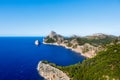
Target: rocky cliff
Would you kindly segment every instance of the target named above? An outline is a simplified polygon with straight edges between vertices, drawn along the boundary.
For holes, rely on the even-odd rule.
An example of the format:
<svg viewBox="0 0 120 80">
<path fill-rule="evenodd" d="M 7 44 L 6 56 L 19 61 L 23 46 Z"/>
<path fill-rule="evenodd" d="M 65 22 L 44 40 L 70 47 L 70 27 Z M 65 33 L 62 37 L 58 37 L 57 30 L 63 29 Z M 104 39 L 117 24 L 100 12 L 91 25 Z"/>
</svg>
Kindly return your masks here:
<svg viewBox="0 0 120 80">
<path fill-rule="evenodd" d="M 47 80 L 70 80 L 70 78 L 64 73 L 60 70 L 48 64 L 41 62 L 39 62 L 37 69 L 40 75 Z"/>
<path fill-rule="evenodd" d="M 44 40 L 44 42 L 51 43 L 55 43 L 55 42 L 59 44 L 65 39 L 60 35 L 53 31 L 51 31 L 51 32 Z"/>
<path fill-rule="evenodd" d="M 100 33 L 91 35 L 89 36 L 81 37 L 77 36 L 73 36 L 68 38 L 66 38 L 60 35 L 53 31 L 44 39 L 44 43 L 47 43 L 57 45 L 64 46 L 62 47 L 68 48 L 76 52 L 80 53 L 84 56 L 90 58 L 94 57 L 96 54 L 97 53 L 102 50 L 104 49 L 104 45 L 111 43 L 111 42 L 117 38 L 116 36 L 108 35 Z"/>
</svg>

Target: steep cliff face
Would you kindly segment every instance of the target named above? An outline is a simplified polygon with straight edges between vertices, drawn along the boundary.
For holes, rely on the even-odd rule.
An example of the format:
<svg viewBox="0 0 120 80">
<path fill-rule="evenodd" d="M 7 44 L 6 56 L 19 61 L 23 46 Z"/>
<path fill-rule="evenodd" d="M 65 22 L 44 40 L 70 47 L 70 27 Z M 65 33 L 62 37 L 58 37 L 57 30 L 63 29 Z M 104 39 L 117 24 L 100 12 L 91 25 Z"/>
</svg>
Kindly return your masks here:
<svg viewBox="0 0 120 80">
<path fill-rule="evenodd" d="M 50 31 L 52 32 L 48 35 L 50 39 L 51 38 L 54 38 L 55 35 L 56 37 L 57 33 L 53 31 Z"/>
<path fill-rule="evenodd" d="M 51 33 L 45 38 L 44 42 L 51 43 L 56 43 L 60 44 L 64 39 L 62 36 L 53 31 L 51 31 Z"/>
<path fill-rule="evenodd" d="M 51 65 L 43 63 L 44 62 L 39 62 L 37 69 L 40 75 L 47 80 L 70 80 L 70 78 L 64 73 L 60 70 L 56 68 L 51 66 Z"/>
</svg>

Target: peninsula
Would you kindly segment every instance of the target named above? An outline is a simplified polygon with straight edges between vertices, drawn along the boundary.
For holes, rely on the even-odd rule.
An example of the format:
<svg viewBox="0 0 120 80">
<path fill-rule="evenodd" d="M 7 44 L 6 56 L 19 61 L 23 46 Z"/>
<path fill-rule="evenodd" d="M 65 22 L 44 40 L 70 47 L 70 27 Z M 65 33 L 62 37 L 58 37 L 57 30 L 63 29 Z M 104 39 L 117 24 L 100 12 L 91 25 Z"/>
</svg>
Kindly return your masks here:
<svg viewBox="0 0 120 80">
<path fill-rule="evenodd" d="M 99 52 L 95 57 L 85 60 L 81 63 L 73 64 L 75 65 L 65 66 L 57 66 L 53 64 L 51 65 L 52 64 L 47 62 L 43 63 L 39 63 L 38 68 L 38 70 L 40 74 L 41 75 L 47 80 L 70 80 L 68 79 L 73 80 L 120 80 L 120 44 L 116 43 L 115 43 L 111 45 L 108 45 L 105 50 Z M 67 75 L 69 76 L 66 76 Z"/>
<path fill-rule="evenodd" d="M 37 70 L 38 69 L 39 74 L 45 78 L 47 80 L 120 80 L 120 44 L 120 35 L 119 37 L 117 36 L 102 34 L 96 34 L 88 36 L 83 37 L 77 36 L 76 35 L 71 37 L 64 37 L 60 35 L 53 31 L 45 38 L 43 43 L 46 44 L 61 46 L 72 50 L 79 53 L 84 56 L 90 58 L 85 60 L 81 63 L 78 63 L 73 65 L 67 66 L 58 66 L 53 63 L 45 62 L 39 62 L 38 66 Z"/>
<path fill-rule="evenodd" d="M 70 80 L 70 78 L 62 71 L 52 66 L 44 61 L 40 61 L 38 65 L 37 69 L 40 75 L 46 79 L 47 80 Z"/>
<path fill-rule="evenodd" d="M 64 37 L 60 35 L 53 31 L 51 31 L 51 33 L 44 39 L 43 43 L 45 44 L 49 44 L 53 45 L 62 46 L 68 49 L 70 49 L 78 53 L 79 53 L 84 56 L 88 58 L 92 58 L 93 57 L 99 52 L 105 49 L 104 46 L 105 46 L 111 43 L 112 44 L 114 40 L 118 39 L 120 38 L 112 35 L 108 35 L 100 33 L 95 34 L 87 36 L 82 37 L 74 35 L 75 36 L 68 37 Z"/>
</svg>

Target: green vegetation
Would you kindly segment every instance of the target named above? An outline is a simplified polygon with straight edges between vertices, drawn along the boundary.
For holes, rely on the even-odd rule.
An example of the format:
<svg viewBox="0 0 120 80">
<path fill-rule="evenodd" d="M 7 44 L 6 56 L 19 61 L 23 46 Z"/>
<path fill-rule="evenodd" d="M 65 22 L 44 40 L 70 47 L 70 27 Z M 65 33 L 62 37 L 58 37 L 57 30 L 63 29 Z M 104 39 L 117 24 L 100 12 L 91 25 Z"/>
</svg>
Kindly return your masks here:
<svg viewBox="0 0 120 80">
<path fill-rule="evenodd" d="M 111 43 L 114 39 L 115 41 L 115 38 L 109 37 L 105 37 L 107 38 L 99 39 L 94 39 L 82 38 L 77 38 L 77 41 L 79 45 L 85 45 L 83 44 L 88 43 L 94 46 L 103 45 Z"/>
<path fill-rule="evenodd" d="M 72 48 L 77 48 L 77 44 L 75 46 L 74 44 Z"/>
<path fill-rule="evenodd" d="M 45 38 L 45 42 L 48 43 L 52 43 L 59 42 L 59 44 L 62 43 L 68 44 L 66 45 L 69 47 L 77 48 L 76 47 L 78 45 L 85 45 L 83 44 L 87 43 L 95 47 L 102 46 L 102 47 L 106 46 L 106 45 L 111 43 L 115 43 L 119 41 L 118 38 L 120 38 L 115 36 L 109 35 L 105 35 L 93 36 L 95 35 L 83 37 L 76 36 L 68 37 L 64 37 L 60 35 L 56 34 L 56 35 L 51 34 L 54 36 L 50 37 L 52 36 L 48 36 Z M 74 45 L 74 43 L 78 44 L 75 46 Z"/>
<path fill-rule="evenodd" d="M 46 60 L 42 60 L 41 62 L 47 64 L 48 64 L 50 63 Z"/>
<path fill-rule="evenodd" d="M 87 47 L 85 47 L 82 52 L 83 53 L 90 51 L 89 50 L 89 48 Z"/>
<path fill-rule="evenodd" d="M 70 43 L 68 43 L 67 47 L 72 47 L 72 44 Z"/>
<path fill-rule="evenodd" d="M 107 36 L 105 38 L 98 38 L 97 40 L 96 38 L 92 38 L 92 39 L 86 37 L 69 37 L 69 38 L 64 38 L 64 40 L 67 40 L 69 44 L 72 40 L 76 39 L 77 42 L 78 43 L 78 45 L 84 45 L 85 43 L 88 43 L 92 45 L 98 47 L 100 45 L 104 46 L 105 45 L 112 43 L 112 42 L 114 43 L 115 42 L 119 41 L 117 40 L 117 37 Z M 113 42 L 113 41 L 115 41 Z"/>
<path fill-rule="evenodd" d="M 48 43 L 52 43 L 56 42 L 54 39 L 50 38 L 46 38 L 46 41 L 44 42 Z"/>
<path fill-rule="evenodd" d="M 117 45 L 112 45 L 108 46 L 106 50 L 98 53 L 98 55 L 93 58 L 89 59 L 86 60 L 81 63 L 80 63 L 73 65 L 64 67 L 60 66 L 55 66 L 60 69 L 66 73 L 71 77 L 71 80 L 111 80 L 115 79 L 116 80 L 120 80 L 120 44 L 115 44 Z"/>
<path fill-rule="evenodd" d="M 66 46 L 76 48 L 77 46 L 78 45 L 85 45 L 83 44 L 88 43 L 94 46 L 99 47 L 99 50 L 105 50 L 98 53 L 97 52 L 96 50 L 97 55 L 93 58 L 84 60 L 82 63 L 78 63 L 74 65 L 66 66 L 56 66 L 55 64 L 47 62 L 51 65 L 61 70 L 67 74 L 71 79 L 72 80 L 120 80 L 120 43 L 119 45 L 120 41 L 117 37 L 106 36 L 105 38 L 94 38 L 80 37 L 76 37 L 64 38 L 65 41 L 66 39 L 66 44 L 69 44 Z M 84 48 L 83 53 L 89 51 L 90 48 L 89 47 L 85 47 L 85 50 Z M 76 42 L 73 41 L 73 43 L 72 40 L 76 40 L 78 44 L 75 45 L 71 44 Z M 48 43 L 49 41 L 50 43 L 55 42 L 50 39 L 48 39 Z"/>
<path fill-rule="evenodd" d="M 74 65 L 66 66 L 56 66 L 55 64 L 51 63 L 50 63 L 47 61 L 42 61 L 43 63 L 50 64 L 50 65 L 59 69 L 66 73 L 71 79 L 72 80 L 120 80 L 120 44 L 113 44 L 115 45 L 111 45 L 107 46 L 105 51 L 102 51 L 97 54 L 94 58 L 84 60 L 82 63 L 78 63 Z"/>
<path fill-rule="evenodd" d="M 48 64 L 54 67 L 56 67 L 56 64 L 48 62 L 47 60 L 42 60 L 42 63 Z"/>
</svg>

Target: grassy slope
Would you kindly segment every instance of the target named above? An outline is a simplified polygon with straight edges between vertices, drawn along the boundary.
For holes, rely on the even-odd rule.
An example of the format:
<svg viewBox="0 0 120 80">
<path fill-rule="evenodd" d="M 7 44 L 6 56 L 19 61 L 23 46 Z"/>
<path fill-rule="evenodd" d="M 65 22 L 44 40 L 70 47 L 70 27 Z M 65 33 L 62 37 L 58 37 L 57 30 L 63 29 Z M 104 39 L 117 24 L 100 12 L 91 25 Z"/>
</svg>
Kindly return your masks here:
<svg viewBox="0 0 120 80">
<path fill-rule="evenodd" d="M 72 79 L 73 80 L 108 80 L 106 79 L 111 80 L 115 79 L 120 80 L 120 44 L 116 45 L 113 45 L 108 47 L 106 51 L 101 51 L 103 52 L 98 53 L 98 55 L 91 59 L 88 59 L 84 61 L 83 62 L 82 64 L 80 63 L 73 65 L 65 67 L 57 66 L 57 67 L 69 75 Z"/>
</svg>

